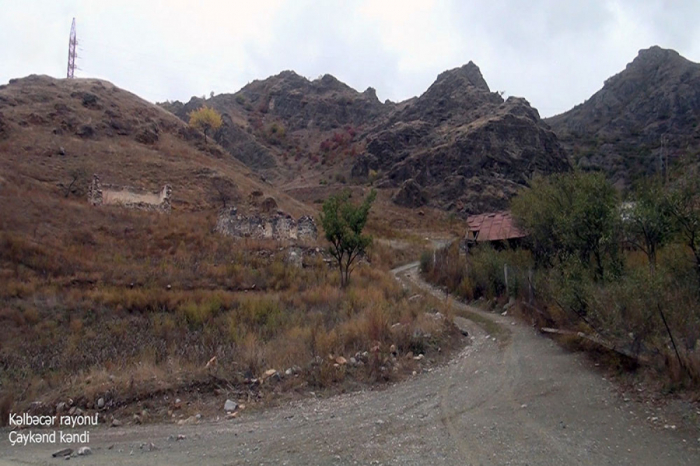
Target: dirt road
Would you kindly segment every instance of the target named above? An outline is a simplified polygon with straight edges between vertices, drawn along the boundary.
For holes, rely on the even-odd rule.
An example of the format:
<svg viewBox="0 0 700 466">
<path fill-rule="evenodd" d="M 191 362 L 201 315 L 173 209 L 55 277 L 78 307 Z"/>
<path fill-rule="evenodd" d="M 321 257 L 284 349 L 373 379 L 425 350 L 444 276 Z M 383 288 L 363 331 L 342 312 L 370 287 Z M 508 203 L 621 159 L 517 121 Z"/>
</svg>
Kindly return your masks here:
<svg viewBox="0 0 700 466">
<path fill-rule="evenodd" d="M 248 413 L 235 420 L 210 421 L 196 426 L 155 425 L 96 430 L 90 434 L 91 456 L 72 458 L 70 463 L 130 465 L 240 465 L 532 465 L 700 465 L 700 441 L 697 430 L 652 425 L 648 418 L 653 414 L 647 405 L 622 399 L 607 380 L 580 356 L 569 354 L 528 327 L 505 317 L 475 311 L 501 326 L 495 340 L 472 322 L 457 317 L 457 324 L 469 330 L 471 342 L 450 364 L 381 391 L 367 391 L 320 400 L 311 399 L 258 413 Z M 55 446 L 10 447 L 6 431 L 0 433 L 0 464 L 65 464 L 65 460 L 51 459 Z M 417 282 L 417 263 L 398 271 L 402 279 Z M 184 440 L 172 440 L 182 433 Z"/>
</svg>

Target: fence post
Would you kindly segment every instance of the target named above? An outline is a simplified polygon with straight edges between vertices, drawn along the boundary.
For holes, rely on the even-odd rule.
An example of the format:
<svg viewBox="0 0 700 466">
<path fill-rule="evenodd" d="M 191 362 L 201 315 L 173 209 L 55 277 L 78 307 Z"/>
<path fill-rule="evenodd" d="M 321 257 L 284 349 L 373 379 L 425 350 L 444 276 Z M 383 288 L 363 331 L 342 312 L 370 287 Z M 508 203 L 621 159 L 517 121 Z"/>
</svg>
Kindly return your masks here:
<svg viewBox="0 0 700 466">
<path fill-rule="evenodd" d="M 465 276 L 469 278 L 469 244 L 467 240 L 465 240 Z"/>
<path fill-rule="evenodd" d="M 509 287 L 508 278 L 508 268 L 507 263 L 504 263 L 504 275 L 506 290 L 506 296 L 509 297 L 510 297 Z"/>
</svg>

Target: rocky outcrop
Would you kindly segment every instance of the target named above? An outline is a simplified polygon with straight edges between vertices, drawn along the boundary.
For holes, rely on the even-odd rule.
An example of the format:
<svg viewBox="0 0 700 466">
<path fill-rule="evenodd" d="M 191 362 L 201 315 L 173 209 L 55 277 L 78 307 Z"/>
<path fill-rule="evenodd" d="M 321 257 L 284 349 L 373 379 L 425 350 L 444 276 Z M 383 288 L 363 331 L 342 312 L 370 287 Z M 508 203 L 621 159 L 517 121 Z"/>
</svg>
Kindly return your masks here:
<svg viewBox="0 0 700 466">
<path fill-rule="evenodd" d="M 361 154 L 352 165 L 351 172 L 351 180 L 357 182 L 364 182 L 369 179 L 372 171 L 376 171 L 379 166 L 376 157 L 370 154 Z"/>
<path fill-rule="evenodd" d="M 354 127 L 370 123 L 383 113 L 384 105 L 378 101 L 375 90 L 369 87 L 364 93 L 359 93 L 329 74 L 311 81 L 291 71 L 285 71 L 275 76 L 252 82 L 235 94 L 221 94 L 208 99 L 194 97 L 187 103 L 176 102 L 159 104 L 187 122 L 190 112 L 206 104 L 221 113 L 223 124 L 214 137 L 216 141 L 235 157 L 247 165 L 271 178 L 275 178 L 281 169 L 279 161 L 292 148 L 288 133 L 299 131 L 318 133 L 332 132 L 347 126 Z"/>
<path fill-rule="evenodd" d="M 238 94 L 253 106 L 284 121 L 287 129 L 291 131 L 314 128 L 327 131 L 347 125 L 358 126 L 370 122 L 382 113 L 382 105 L 377 98 L 375 90 L 371 88 L 362 93 L 357 92 L 331 75 L 327 74 L 316 80 L 310 81 L 292 71 L 286 71 L 262 81 L 255 81 L 242 89 Z M 216 103 L 216 96 L 211 103 Z"/>
<path fill-rule="evenodd" d="M 641 176 L 650 175 L 663 171 L 667 159 L 671 164 L 674 159 L 700 150 L 700 65 L 684 58 L 674 51 L 655 46 L 641 51 L 635 59 L 621 72 L 605 81 L 603 88 L 586 101 L 567 112 L 546 120 L 552 127 L 577 164 L 583 169 L 604 170 L 619 186 L 625 186 Z"/>
<path fill-rule="evenodd" d="M 215 140 L 230 153 L 239 160 L 253 169 L 261 171 L 269 170 L 275 168 L 277 164 L 276 160 L 271 151 L 240 127 L 233 122 L 230 115 L 223 113 L 223 126 L 215 135 Z"/>
<path fill-rule="evenodd" d="M 443 73 L 429 89 L 413 103 L 395 115 L 386 127 L 368 137 L 367 152 L 377 160 L 377 165 L 384 175 L 380 183 L 381 187 L 400 188 L 393 201 L 408 206 L 420 204 L 423 198 L 428 205 L 467 214 L 506 208 L 511 197 L 535 175 L 570 170 L 568 160 L 555 135 L 525 99 L 512 97 L 504 102 L 499 94 L 490 92 L 476 65 L 470 63 L 463 67 Z"/>
<path fill-rule="evenodd" d="M 432 125 L 448 122 L 452 124 L 469 122 L 489 114 L 494 107 L 503 103 L 502 97 L 497 92 L 491 92 L 477 65 L 471 62 L 461 67 L 441 73 L 427 91 L 413 103 L 392 117 L 391 122 L 404 121 L 417 121 L 426 122 Z"/>
<path fill-rule="evenodd" d="M 290 215 L 278 211 L 276 214 L 270 216 L 252 215 L 245 215 L 238 213 L 236 207 L 222 211 L 219 215 L 215 230 L 220 233 L 237 238 L 269 239 L 280 240 L 297 240 L 302 241 L 306 240 L 315 241 L 318 235 L 318 230 L 312 217 L 304 216 L 295 221 Z"/>
<path fill-rule="evenodd" d="M 392 201 L 396 204 L 405 207 L 415 208 L 420 207 L 426 204 L 428 200 L 420 185 L 413 179 L 409 179 L 404 182 L 401 187 L 392 197 Z"/>
</svg>

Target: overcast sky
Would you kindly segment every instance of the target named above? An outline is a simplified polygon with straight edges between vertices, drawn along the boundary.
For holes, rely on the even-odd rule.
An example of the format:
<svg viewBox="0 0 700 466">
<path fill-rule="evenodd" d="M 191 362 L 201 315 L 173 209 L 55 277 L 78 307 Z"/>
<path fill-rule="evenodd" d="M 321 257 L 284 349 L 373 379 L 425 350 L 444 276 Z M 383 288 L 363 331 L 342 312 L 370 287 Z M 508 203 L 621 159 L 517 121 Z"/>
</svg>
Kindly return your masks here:
<svg viewBox="0 0 700 466">
<path fill-rule="evenodd" d="M 487 0 L 389 0 L 278 0 L 218 1 L 0 0 L 0 83 L 35 73 L 65 78 L 71 20 L 76 16 L 79 48 L 77 77 L 100 77 L 151 101 L 188 100 L 191 96 L 236 91 L 249 82 L 291 69 L 312 80 L 327 72 L 360 91 L 374 86 L 380 99 L 403 100 L 423 93 L 440 72 L 475 61 L 492 90 L 527 98 L 545 117 L 568 110 L 601 88 L 606 78 L 622 70 L 640 49 L 655 45 L 671 48 L 692 61 L 700 62 L 700 0 Z"/>
</svg>

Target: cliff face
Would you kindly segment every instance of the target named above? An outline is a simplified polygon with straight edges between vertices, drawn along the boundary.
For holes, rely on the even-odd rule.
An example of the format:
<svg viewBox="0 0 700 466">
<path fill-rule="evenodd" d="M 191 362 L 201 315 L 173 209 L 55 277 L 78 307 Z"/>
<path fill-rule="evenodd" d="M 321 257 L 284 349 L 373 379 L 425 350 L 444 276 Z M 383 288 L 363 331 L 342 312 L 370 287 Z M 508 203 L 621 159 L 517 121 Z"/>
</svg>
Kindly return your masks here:
<svg viewBox="0 0 700 466">
<path fill-rule="evenodd" d="M 467 214 L 505 208 L 510 198 L 534 175 L 563 171 L 570 168 L 567 159 L 554 134 L 525 99 L 511 97 L 505 103 L 500 95 L 490 91 L 477 66 L 471 62 L 463 67 L 442 73 L 431 87 L 414 102 L 394 114 L 388 123 L 368 136 L 367 155 L 359 160 L 355 170 L 357 174 L 363 172 L 359 167 L 365 166 L 385 173 L 379 186 L 404 189 L 408 186 L 414 192 L 419 188 L 423 196 L 398 196 L 402 199 L 417 198 L 430 205 Z M 414 180 L 409 184 L 403 184 L 408 180 Z"/>
<path fill-rule="evenodd" d="M 281 184 L 298 184 L 299 180 L 331 173 L 337 178 L 355 183 L 373 182 L 377 187 L 394 190 L 395 202 L 405 206 L 429 205 L 466 214 L 505 207 L 510 197 L 536 173 L 546 174 L 570 169 L 568 161 L 554 134 L 525 99 L 510 98 L 505 102 L 498 93 L 491 92 L 478 67 L 471 62 L 461 67 L 441 73 L 422 96 L 400 103 L 380 102 L 372 88 L 359 93 L 330 75 L 311 81 L 290 71 L 248 85 L 235 94 L 223 94 L 206 100 L 194 98 L 186 104 L 176 103 L 164 106 L 184 120 L 189 112 L 204 104 L 215 107 L 224 116 L 224 126 L 216 136 L 217 141 L 247 165 Z"/>
<path fill-rule="evenodd" d="M 674 159 L 696 153 L 700 147 L 700 65 L 687 60 L 674 51 L 655 47 L 640 51 L 635 59 L 621 72 L 605 81 L 603 88 L 582 104 L 565 113 L 546 120 L 553 128 L 578 165 L 585 169 L 603 169 L 619 186 L 625 186 L 639 177 L 652 175 L 664 169 L 665 159 L 672 163 Z"/>
</svg>

